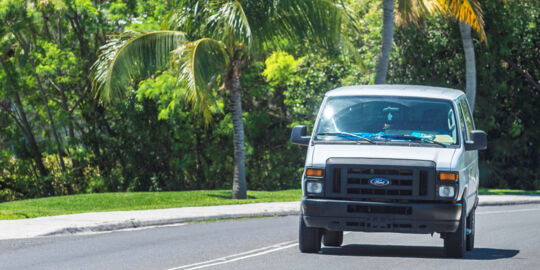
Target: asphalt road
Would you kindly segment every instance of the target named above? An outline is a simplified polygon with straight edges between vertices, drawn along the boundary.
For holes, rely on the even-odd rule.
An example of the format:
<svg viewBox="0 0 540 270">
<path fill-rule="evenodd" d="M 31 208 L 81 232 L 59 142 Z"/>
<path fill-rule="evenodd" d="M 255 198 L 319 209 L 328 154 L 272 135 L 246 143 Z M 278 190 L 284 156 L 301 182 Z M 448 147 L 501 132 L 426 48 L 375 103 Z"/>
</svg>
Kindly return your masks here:
<svg viewBox="0 0 540 270">
<path fill-rule="evenodd" d="M 406 234 L 374 233 L 350 233 L 345 235 L 344 246 L 340 248 L 323 248 L 320 254 L 302 254 L 298 251 L 297 238 L 298 216 L 235 220 L 164 227 L 86 235 L 76 235 L 0 241 L 0 269 L 173 269 L 367 269 L 540 269 L 540 205 L 521 205 L 523 206 L 480 207 L 477 212 L 477 223 L 476 248 L 462 259 L 448 259 L 443 256 L 442 241 L 438 236 Z"/>
</svg>

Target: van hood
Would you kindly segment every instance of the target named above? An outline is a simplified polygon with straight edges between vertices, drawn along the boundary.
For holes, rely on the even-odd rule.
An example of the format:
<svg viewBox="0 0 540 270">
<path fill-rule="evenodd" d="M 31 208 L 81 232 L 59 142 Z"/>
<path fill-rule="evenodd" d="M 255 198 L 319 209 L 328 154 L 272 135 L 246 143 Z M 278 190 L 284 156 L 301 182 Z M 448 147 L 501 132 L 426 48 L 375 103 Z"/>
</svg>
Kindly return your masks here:
<svg viewBox="0 0 540 270">
<path fill-rule="evenodd" d="M 430 161 L 434 161 L 438 170 L 447 170 L 451 169 L 452 160 L 453 156 L 457 149 L 455 148 L 427 147 L 407 146 L 385 145 L 347 144 L 314 144 L 308 153 L 312 153 L 311 164 L 306 164 L 309 166 L 324 167 L 328 158 L 336 157 L 345 158 L 364 158 L 397 159 L 423 160 Z M 308 157 L 307 161 L 311 160 Z"/>
</svg>

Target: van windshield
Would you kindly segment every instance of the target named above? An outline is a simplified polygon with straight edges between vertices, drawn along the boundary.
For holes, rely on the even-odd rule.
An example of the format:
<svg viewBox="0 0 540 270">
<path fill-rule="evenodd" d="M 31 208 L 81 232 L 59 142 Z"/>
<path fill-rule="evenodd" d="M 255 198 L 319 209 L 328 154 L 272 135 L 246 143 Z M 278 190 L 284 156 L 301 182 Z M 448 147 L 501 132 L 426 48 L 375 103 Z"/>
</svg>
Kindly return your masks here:
<svg viewBox="0 0 540 270">
<path fill-rule="evenodd" d="M 455 114 L 451 101 L 442 100 L 404 97 L 378 97 L 345 96 L 341 97 L 332 97 L 328 98 L 322 111 L 316 131 L 315 141 L 363 141 L 372 143 L 376 141 L 428 143 L 444 146 L 457 144 L 457 134 Z"/>
</svg>

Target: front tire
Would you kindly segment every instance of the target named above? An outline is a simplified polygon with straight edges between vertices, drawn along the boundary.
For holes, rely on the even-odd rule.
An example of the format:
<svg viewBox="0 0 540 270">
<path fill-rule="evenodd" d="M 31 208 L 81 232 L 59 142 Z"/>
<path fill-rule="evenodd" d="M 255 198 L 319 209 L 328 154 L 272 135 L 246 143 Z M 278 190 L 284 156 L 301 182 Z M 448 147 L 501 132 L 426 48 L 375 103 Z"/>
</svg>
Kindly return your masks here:
<svg viewBox="0 0 540 270">
<path fill-rule="evenodd" d="M 325 231 L 324 235 L 323 233 L 322 241 L 325 246 L 339 247 L 342 245 L 343 241 L 343 231 Z"/>
<path fill-rule="evenodd" d="M 304 222 L 303 215 L 300 215 L 299 236 L 299 248 L 302 253 L 316 253 L 320 251 L 321 245 L 321 230 L 318 228 L 307 227 Z"/>
<path fill-rule="evenodd" d="M 451 233 L 447 233 L 444 239 L 444 250 L 447 257 L 456 258 L 460 258 L 464 256 L 466 251 L 467 238 L 466 231 L 467 224 L 466 205 L 465 200 L 463 200 L 462 205 L 461 217 L 460 219 L 459 226 L 456 232 Z"/>
<path fill-rule="evenodd" d="M 466 240 L 466 247 L 467 251 L 470 251 L 474 249 L 475 233 L 475 209 L 473 208 L 467 219 L 467 230 L 469 230 L 471 231 L 467 233 Z"/>
</svg>

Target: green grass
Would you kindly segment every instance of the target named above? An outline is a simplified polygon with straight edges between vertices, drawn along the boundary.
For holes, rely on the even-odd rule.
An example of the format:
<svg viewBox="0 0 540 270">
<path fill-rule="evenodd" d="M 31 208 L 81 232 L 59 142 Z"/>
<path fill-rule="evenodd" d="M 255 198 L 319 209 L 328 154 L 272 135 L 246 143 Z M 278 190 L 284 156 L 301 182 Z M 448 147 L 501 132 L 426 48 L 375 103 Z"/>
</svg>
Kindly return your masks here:
<svg viewBox="0 0 540 270">
<path fill-rule="evenodd" d="M 0 219 L 18 219 L 89 212 L 136 210 L 168 208 L 195 206 L 204 206 L 238 204 L 265 202 L 299 201 L 301 197 L 301 193 L 300 189 L 292 189 L 294 190 L 272 191 L 248 191 L 248 198 L 245 200 L 231 200 L 231 190 L 213 190 L 191 191 L 169 192 L 138 192 L 116 193 L 105 193 L 85 194 L 44 198 L 23 200 L 11 202 L 0 203 Z"/>
<path fill-rule="evenodd" d="M 479 190 L 479 194 L 482 195 L 540 195 L 540 190 L 521 190 L 501 189 L 492 189 L 480 188 Z"/>
<path fill-rule="evenodd" d="M 278 191 L 248 191 L 248 200 L 231 200 L 231 190 L 212 190 L 169 192 L 140 192 L 106 193 L 85 194 L 34 199 L 23 200 L 11 202 L 0 203 L 0 219 L 18 219 L 89 212 L 114 211 L 172 208 L 194 206 L 204 206 L 269 202 L 299 201 L 301 197 L 301 189 Z M 499 189 L 489 189 L 481 188 L 479 192 L 482 195 L 540 195 L 540 191 L 534 191 Z"/>
</svg>

